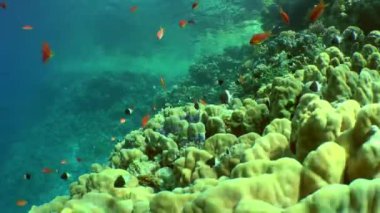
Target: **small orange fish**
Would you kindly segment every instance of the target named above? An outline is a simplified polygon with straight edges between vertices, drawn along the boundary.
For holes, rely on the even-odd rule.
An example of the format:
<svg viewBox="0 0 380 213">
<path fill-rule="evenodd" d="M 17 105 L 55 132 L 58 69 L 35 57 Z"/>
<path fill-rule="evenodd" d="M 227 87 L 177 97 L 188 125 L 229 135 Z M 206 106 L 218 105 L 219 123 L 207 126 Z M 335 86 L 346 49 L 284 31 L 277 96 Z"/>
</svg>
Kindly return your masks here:
<svg viewBox="0 0 380 213">
<path fill-rule="evenodd" d="M 157 32 L 157 36 L 158 40 L 161 40 L 163 38 L 164 34 L 164 28 L 160 27 L 159 31 Z"/>
<path fill-rule="evenodd" d="M 120 124 L 122 124 L 126 123 L 126 119 L 124 118 L 120 118 Z"/>
<path fill-rule="evenodd" d="M 53 170 L 49 168 L 46 167 L 42 169 L 42 172 L 46 174 L 49 174 L 53 172 Z"/>
<path fill-rule="evenodd" d="M 130 12 L 134 13 L 138 8 L 138 6 L 133 6 L 130 8 Z"/>
<path fill-rule="evenodd" d="M 252 45 L 256 45 L 261 43 L 266 40 L 271 36 L 271 32 L 262 32 L 264 33 L 254 34 L 252 37 L 250 41 L 251 46 Z"/>
<path fill-rule="evenodd" d="M 199 102 L 203 105 L 207 105 L 207 103 L 204 99 L 200 99 Z"/>
<path fill-rule="evenodd" d="M 288 14 L 284 11 L 282 7 L 279 7 L 279 12 L 281 17 L 284 22 L 284 23 L 288 24 L 290 23 L 290 19 Z"/>
<path fill-rule="evenodd" d="M 0 8 L 5 9 L 7 8 L 7 3 L 5 2 L 1 2 L 0 4 Z"/>
<path fill-rule="evenodd" d="M 150 116 L 149 114 L 147 115 L 145 115 L 142 119 L 141 124 L 142 122 L 142 127 L 145 127 L 149 120 Z"/>
<path fill-rule="evenodd" d="M 46 42 L 44 42 L 42 46 L 42 59 L 43 63 L 46 63 L 52 56 L 53 58 L 53 53 L 50 48 L 49 44 Z"/>
<path fill-rule="evenodd" d="M 23 28 L 21 29 L 26 30 L 31 30 L 34 28 L 30 25 L 25 25 L 21 27 Z"/>
<path fill-rule="evenodd" d="M 240 84 L 244 84 L 245 83 L 244 76 L 240 74 L 238 80 L 238 81 Z"/>
<path fill-rule="evenodd" d="M 183 28 L 187 25 L 187 21 L 185 20 L 181 20 L 179 21 L 179 25 L 182 29 Z"/>
<path fill-rule="evenodd" d="M 60 162 L 60 164 L 65 165 L 69 162 L 65 159 L 62 159 Z"/>
<path fill-rule="evenodd" d="M 28 202 L 26 200 L 22 199 L 18 200 L 17 199 L 16 204 L 17 206 L 21 207 L 25 206 Z"/>
<path fill-rule="evenodd" d="M 314 7 L 311 12 L 309 18 L 311 22 L 314 22 L 321 16 L 325 9 L 327 5 L 325 4 L 323 0 L 320 0 L 319 4 Z"/>
<path fill-rule="evenodd" d="M 166 84 L 164 79 L 161 75 L 160 80 L 161 87 L 165 90 L 166 88 Z"/>
<path fill-rule="evenodd" d="M 192 9 L 197 9 L 199 4 L 198 0 L 197 2 L 196 0 L 192 5 Z"/>
</svg>

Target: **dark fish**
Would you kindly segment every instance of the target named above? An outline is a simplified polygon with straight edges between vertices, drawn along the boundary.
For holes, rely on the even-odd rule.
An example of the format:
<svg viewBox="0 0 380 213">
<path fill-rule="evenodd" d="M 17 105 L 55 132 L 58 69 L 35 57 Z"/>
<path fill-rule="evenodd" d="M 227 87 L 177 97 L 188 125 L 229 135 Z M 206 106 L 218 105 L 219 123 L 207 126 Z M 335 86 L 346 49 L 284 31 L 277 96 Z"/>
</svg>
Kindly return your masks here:
<svg viewBox="0 0 380 213">
<path fill-rule="evenodd" d="M 232 96 L 228 90 L 224 90 L 220 95 L 220 100 L 222 104 L 229 104 L 232 100 Z"/>
<path fill-rule="evenodd" d="M 200 107 L 198 102 L 194 102 L 194 108 L 197 110 L 199 110 Z"/>
<path fill-rule="evenodd" d="M 68 180 L 66 179 L 70 178 L 71 175 L 69 173 L 65 172 L 61 174 L 60 178 L 64 180 Z"/>
<path fill-rule="evenodd" d="M 223 85 L 224 81 L 225 80 L 219 79 L 218 81 L 218 85 L 221 85 L 219 86 Z"/>
<path fill-rule="evenodd" d="M 190 24 L 195 24 L 196 22 L 192 19 L 191 19 L 187 21 L 189 25 Z"/>
<path fill-rule="evenodd" d="M 211 158 L 205 162 L 205 163 L 211 167 L 214 167 L 216 163 L 216 159 L 217 158 L 213 157 Z"/>
<path fill-rule="evenodd" d="M 342 41 L 342 37 L 337 35 L 335 36 L 334 36 L 331 42 L 331 44 L 335 45 L 339 45 Z"/>
<path fill-rule="evenodd" d="M 133 109 L 129 108 L 125 109 L 125 114 L 127 115 L 131 115 L 133 113 Z"/>
<path fill-rule="evenodd" d="M 118 176 L 114 183 L 114 187 L 116 188 L 120 188 L 124 187 L 124 186 L 126 183 L 123 177 L 121 176 L 122 175 Z"/>
<path fill-rule="evenodd" d="M 5 9 L 7 8 L 7 3 L 5 2 L 1 2 L 0 4 L 0 8 Z"/>
<path fill-rule="evenodd" d="M 25 180 L 30 180 L 31 178 L 31 174 L 29 173 L 25 173 L 23 177 Z"/>
<path fill-rule="evenodd" d="M 229 148 L 226 148 L 226 154 L 229 155 L 231 154 Z"/>
<path fill-rule="evenodd" d="M 291 152 L 294 154 L 296 154 L 296 143 L 290 143 L 290 146 L 289 144 Z"/>
<path fill-rule="evenodd" d="M 320 86 L 318 82 L 317 81 L 313 81 L 310 85 L 309 87 L 311 91 L 316 92 L 318 92 L 320 90 Z"/>
</svg>

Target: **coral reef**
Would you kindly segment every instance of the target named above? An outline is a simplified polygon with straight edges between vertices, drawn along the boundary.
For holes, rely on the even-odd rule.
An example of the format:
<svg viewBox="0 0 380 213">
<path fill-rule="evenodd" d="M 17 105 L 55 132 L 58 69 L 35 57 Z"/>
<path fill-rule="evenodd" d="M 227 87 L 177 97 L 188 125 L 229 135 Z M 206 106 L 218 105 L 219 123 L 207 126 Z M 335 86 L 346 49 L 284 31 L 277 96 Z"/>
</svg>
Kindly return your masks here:
<svg viewBox="0 0 380 213">
<path fill-rule="evenodd" d="M 107 166 L 94 166 L 95 172 L 81 176 L 70 186 L 70 197 L 59 197 L 44 205 L 32 207 L 31 212 L 184 212 L 373 212 L 380 210 L 380 146 L 379 61 L 379 50 L 371 36 L 372 32 L 356 42 L 358 50 L 347 49 L 351 41 L 346 39 L 338 46 L 327 45 L 323 50 L 318 42 L 308 54 L 301 48 L 299 53 L 290 47 L 289 54 L 294 54 L 292 61 L 304 57 L 308 58 L 293 66 L 286 65 L 286 74 L 274 78 L 269 82 L 261 81 L 257 90 L 250 90 L 252 94 L 233 99 L 232 104 L 201 104 L 197 107 L 188 103 L 178 107 L 166 107 L 151 118 L 145 127 L 131 132 L 115 146 Z M 314 33 L 307 37 L 311 32 L 295 33 L 291 40 L 304 37 L 318 38 Z M 263 47 L 271 51 L 271 45 L 284 45 L 277 43 L 281 37 Z M 284 68 L 280 63 L 267 63 L 268 67 Z M 208 78 L 212 82 L 217 72 L 212 71 Z M 346 30 L 358 32 L 356 27 L 351 27 Z M 271 57 L 264 62 L 275 59 Z"/>
</svg>

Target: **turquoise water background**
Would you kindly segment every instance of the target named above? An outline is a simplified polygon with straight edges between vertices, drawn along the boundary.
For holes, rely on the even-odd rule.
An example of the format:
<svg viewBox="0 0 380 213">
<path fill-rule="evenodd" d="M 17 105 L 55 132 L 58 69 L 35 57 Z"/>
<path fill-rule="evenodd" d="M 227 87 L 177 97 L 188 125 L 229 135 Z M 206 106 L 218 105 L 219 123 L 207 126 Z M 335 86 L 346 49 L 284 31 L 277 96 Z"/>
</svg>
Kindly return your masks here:
<svg viewBox="0 0 380 213">
<path fill-rule="evenodd" d="M 159 78 L 163 75 L 169 88 L 177 83 L 178 79 L 186 76 L 190 65 L 203 56 L 220 53 L 227 47 L 247 44 L 252 34 L 261 31 L 258 15 L 263 6 L 260 1 L 230 1 L 224 0 L 200 1 L 198 10 L 191 10 L 192 1 L 179 0 L 161 1 L 157 0 L 139 1 L 81 1 L 41 1 L 10 1 L 6 10 L 0 10 L 0 86 L 1 96 L 0 101 L 1 153 L 0 157 L 1 197 L 0 206 L 1 212 L 25 212 L 33 205 L 39 205 L 48 201 L 58 195 L 68 194 L 68 184 L 82 174 L 89 171 L 92 162 L 106 163 L 113 146 L 112 136 L 121 137 L 129 131 L 140 127 L 141 117 L 150 112 L 153 94 L 161 92 Z M 49 42 L 55 56 L 45 65 L 41 60 L 41 46 L 44 41 Z M 136 112 L 128 119 L 125 125 L 119 125 L 119 118 L 123 116 L 124 107 L 131 105 L 136 106 Z M 180 19 L 193 19 L 196 23 L 182 29 L 177 25 Z M 163 40 L 157 41 L 156 33 L 160 26 L 166 30 Z M 65 171 L 69 172 L 74 176 L 68 181 L 63 181 L 58 176 Z M 44 167 L 58 169 L 58 173 L 44 174 L 40 171 Z M 29 203 L 24 207 L 16 207 L 17 199 L 25 199 Z M 20 28 L 27 23 L 35 28 L 30 31 L 25 31 Z M 30 181 L 22 179 L 25 172 L 30 172 L 32 176 Z M 130 6 L 138 5 L 138 10 L 134 13 L 130 13 Z M 68 160 L 67 166 L 59 164 L 62 159 Z M 83 161 L 77 162 L 76 157 L 80 157 Z"/>
</svg>

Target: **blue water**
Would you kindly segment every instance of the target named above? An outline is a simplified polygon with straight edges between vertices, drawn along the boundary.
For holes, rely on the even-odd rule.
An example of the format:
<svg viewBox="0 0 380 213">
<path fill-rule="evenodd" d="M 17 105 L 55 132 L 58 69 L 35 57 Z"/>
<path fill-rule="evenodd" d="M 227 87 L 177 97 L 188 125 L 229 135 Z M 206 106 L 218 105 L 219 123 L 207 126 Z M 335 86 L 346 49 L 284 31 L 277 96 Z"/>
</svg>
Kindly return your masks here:
<svg viewBox="0 0 380 213">
<path fill-rule="evenodd" d="M 260 24 L 255 18 L 262 5 L 254 2 L 249 4 L 245 1 L 226 1 L 218 0 L 201 2 L 199 10 L 191 10 L 191 1 L 161 1 L 157 0 L 141 1 L 77 1 L 49 1 L 35 0 L 33 1 L 9 1 L 7 10 L 0 10 L 0 95 L 0 130 L 1 134 L 0 175 L 1 180 L 0 203 L 1 212 L 25 212 L 33 205 L 39 205 L 49 201 L 57 195 L 68 194 L 68 185 L 80 175 L 90 170 L 90 166 L 92 162 L 106 163 L 113 146 L 112 136 L 121 137 L 129 131 L 140 127 L 140 118 L 148 113 L 152 114 L 153 95 L 160 91 L 159 77 L 163 75 L 169 88 L 175 84 L 178 77 L 187 75 L 189 66 L 203 56 L 222 52 L 225 47 L 246 44 L 253 31 L 260 31 Z M 44 41 L 48 41 L 55 55 L 44 65 L 41 60 L 41 46 Z M 120 125 L 119 120 L 123 115 L 124 107 L 134 105 L 137 111 L 128 119 L 126 125 Z M 182 29 L 177 26 L 180 19 L 193 19 L 197 24 Z M 65 170 L 73 175 L 72 179 L 66 182 L 60 179 L 59 174 Z M 156 33 L 161 25 L 167 32 L 161 41 L 156 40 Z M 40 171 L 44 167 L 57 169 L 58 173 L 44 174 Z M 17 207 L 16 202 L 19 198 L 29 201 L 25 207 Z M 32 173 L 32 179 L 28 181 L 22 178 L 26 171 Z M 25 31 L 20 28 L 28 24 L 35 28 L 30 31 Z M 137 5 L 138 9 L 134 14 L 129 11 L 132 5 Z M 65 159 L 69 162 L 66 166 L 60 164 L 61 159 Z M 80 157 L 83 161 L 77 162 L 76 157 Z"/>
</svg>

